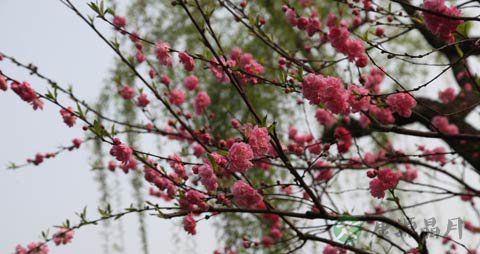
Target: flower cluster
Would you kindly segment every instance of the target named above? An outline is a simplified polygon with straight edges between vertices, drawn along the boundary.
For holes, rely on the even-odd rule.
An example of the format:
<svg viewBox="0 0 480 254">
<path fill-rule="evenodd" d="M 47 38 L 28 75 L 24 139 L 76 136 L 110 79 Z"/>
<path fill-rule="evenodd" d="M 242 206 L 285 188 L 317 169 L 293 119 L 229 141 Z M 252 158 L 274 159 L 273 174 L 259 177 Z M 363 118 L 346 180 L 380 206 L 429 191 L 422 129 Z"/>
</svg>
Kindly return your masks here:
<svg viewBox="0 0 480 254">
<path fill-rule="evenodd" d="M 316 33 L 321 31 L 322 24 L 319 19 L 318 16 L 318 12 L 314 11 L 313 10 L 310 16 L 311 17 L 300 16 L 302 17 L 297 17 L 297 15 L 294 9 L 288 7 L 288 6 L 284 5 L 282 9 L 285 13 L 289 24 L 301 30 L 305 30 L 308 34 L 311 37 L 316 34 Z M 303 0 L 303 2 L 309 1 L 311 0 Z M 307 4 L 302 4 L 302 6 L 305 6 L 309 4 Z"/>
<path fill-rule="evenodd" d="M 37 108 L 43 109 L 43 103 L 38 96 L 35 91 L 27 81 L 20 83 L 16 82 L 12 82 L 11 87 L 14 92 L 24 101 L 30 103 L 33 107 L 34 110 L 39 109 Z"/>
<path fill-rule="evenodd" d="M 132 157 L 133 152 L 132 148 L 125 144 L 121 143 L 121 142 L 118 138 L 114 138 L 113 145 L 109 153 L 119 161 L 126 163 L 133 158 Z"/>
<path fill-rule="evenodd" d="M 180 52 L 178 55 L 179 58 L 181 63 L 183 64 L 185 70 L 189 72 L 193 71 L 193 70 L 195 67 L 195 62 L 193 58 L 188 54 L 185 52 Z"/>
<path fill-rule="evenodd" d="M 336 114 L 349 114 L 348 94 L 343 85 L 342 81 L 335 77 L 325 77 L 321 75 L 309 74 L 304 78 L 304 81 L 302 83 L 302 90 L 304 97 L 310 101 L 310 103 L 317 105 L 323 103 L 327 109 Z"/>
<path fill-rule="evenodd" d="M 64 122 L 67 126 L 72 127 L 75 125 L 76 119 L 77 118 L 73 113 L 73 108 L 71 107 L 67 107 L 69 108 L 62 108 L 60 111 L 60 113 L 62 117 Z"/>
<path fill-rule="evenodd" d="M 334 134 L 337 141 L 337 148 L 339 153 L 343 153 L 347 152 L 350 148 L 353 142 L 352 141 L 352 137 L 350 133 L 346 128 L 342 127 L 337 127 L 335 130 Z"/>
<path fill-rule="evenodd" d="M 200 178 L 200 181 L 205 187 L 208 191 L 215 191 L 218 187 L 218 181 L 214 171 L 212 167 L 209 163 L 205 162 L 204 164 L 200 166 L 196 166 L 192 167 L 192 170 L 194 174 L 198 174 Z"/>
<path fill-rule="evenodd" d="M 262 198 L 260 194 L 253 188 L 242 180 L 240 180 L 236 182 L 231 186 L 231 191 L 233 195 L 235 202 L 241 207 L 249 208 L 253 208 L 257 206 L 262 200 Z"/>
<path fill-rule="evenodd" d="M 233 144 L 230 148 L 228 152 L 228 159 L 230 163 L 230 170 L 236 172 L 245 173 L 248 169 L 252 167 L 253 165 L 251 161 L 254 157 L 254 154 L 251 147 L 247 144 L 242 142 L 238 142 L 238 143 Z"/>
<path fill-rule="evenodd" d="M 416 102 L 414 98 L 410 95 L 406 93 L 394 93 L 396 94 L 389 95 L 386 100 L 387 105 L 389 106 L 392 111 L 396 112 L 401 116 L 407 118 L 411 117 L 412 112 L 412 108 L 416 107 Z"/>
<path fill-rule="evenodd" d="M 130 100 L 135 96 L 135 92 L 134 88 L 126 84 L 123 86 L 122 86 L 118 92 L 121 97 L 126 100 Z"/>
<path fill-rule="evenodd" d="M 265 155 L 268 152 L 270 145 L 269 143 L 270 139 L 267 128 L 260 128 L 256 126 L 250 131 L 248 139 L 248 143 L 253 151 L 254 155 L 258 157 Z"/>
<path fill-rule="evenodd" d="M 184 81 L 184 85 L 187 90 L 195 90 L 198 86 L 199 81 L 197 77 L 195 75 L 192 75 L 185 77 Z"/>
<path fill-rule="evenodd" d="M 379 170 L 378 170 L 377 174 L 376 172 L 377 177 L 370 181 L 370 185 L 369 183 L 371 195 L 376 198 L 382 199 L 385 195 L 385 191 L 388 189 L 395 189 L 399 181 L 401 175 L 397 172 L 394 172 L 392 169 L 388 168 L 384 168 Z"/>
<path fill-rule="evenodd" d="M 66 228 L 60 228 L 60 230 L 56 233 L 53 236 L 53 240 L 54 242 L 57 246 L 63 244 L 63 245 L 67 244 L 71 242 L 73 238 L 74 232 L 73 230 Z"/>
<path fill-rule="evenodd" d="M 458 134 L 459 132 L 458 127 L 454 124 L 450 124 L 447 117 L 441 116 L 437 116 L 433 117 L 431 122 L 433 126 L 439 130 L 441 132 L 447 134 Z"/>
<path fill-rule="evenodd" d="M 47 245 L 43 243 L 39 242 L 40 243 L 32 243 L 28 244 L 26 248 L 21 246 L 22 245 L 17 245 L 14 253 L 12 254 L 48 254 L 49 250 Z"/>
<path fill-rule="evenodd" d="M 325 109 L 320 109 L 322 108 L 316 110 L 315 116 L 319 123 L 327 127 L 331 127 L 336 122 L 336 118 L 334 116 L 331 112 Z"/>
<path fill-rule="evenodd" d="M 149 99 L 148 99 L 146 94 L 142 93 L 137 99 L 137 106 L 141 107 L 145 107 L 150 103 Z"/>
<path fill-rule="evenodd" d="M 446 104 L 454 100 L 456 96 L 455 91 L 452 87 L 449 87 L 444 90 L 439 92 L 439 98 L 442 103 Z"/>
<path fill-rule="evenodd" d="M 347 27 L 343 26 L 329 26 L 332 24 L 328 24 L 330 29 L 328 33 L 328 38 L 331 44 L 337 51 L 346 55 L 350 62 L 356 61 L 355 62 L 358 67 L 363 67 L 367 66 L 368 62 L 368 58 L 365 53 L 365 49 L 362 41 L 358 39 L 353 39 L 349 38 L 350 34 Z"/>
<path fill-rule="evenodd" d="M 170 167 L 174 170 L 175 174 L 180 178 L 184 179 L 184 180 L 188 179 L 188 177 L 184 166 L 182 162 L 182 160 L 180 156 L 176 154 L 175 154 L 168 156 L 169 160 L 169 163 Z"/>
<path fill-rule="evenodd" d="M 188 233 L 194 235 L 196 234 L 196 222 L 194 218 L 192 213 L 190 213 L 184 217 L 183 220 L 184 230 Z"/>
<path fill-rule="evenodd" d="M 450 7 L 446 6 L 444 0 L 424 0 L 423 8 L 424 8 L 432 12 L 423 11 L 423 16 L 427 27 L 431 32 L 439 37 L 443 40 L 449 43 L 455 43 L 455 38 L 452 33 L 456 31 L 457 27 L 463 23 L 463 20 L 459 19 L 454 19 L 444 16 L 457 17 L 462 15 L 460 11 L 455 7 Z"/>
<path fill-rule="evenodd" d="M 167 43 L 162 41 L 158 41 L 155 46 L 155 52 L 157 59 L 161 65 L 164 65 L 171 68 L 172 66 L 172 58 L 170 54 L 170 45 Z"/>
<path fill-rule="evenodd" d="M 195 98 L 194 103 L 195 113 L 200 114 L 202 114 L 205 109 L 211 104 L 211 100 L 209 96 L 206 91 L 200 91 Z"/>
</svg>

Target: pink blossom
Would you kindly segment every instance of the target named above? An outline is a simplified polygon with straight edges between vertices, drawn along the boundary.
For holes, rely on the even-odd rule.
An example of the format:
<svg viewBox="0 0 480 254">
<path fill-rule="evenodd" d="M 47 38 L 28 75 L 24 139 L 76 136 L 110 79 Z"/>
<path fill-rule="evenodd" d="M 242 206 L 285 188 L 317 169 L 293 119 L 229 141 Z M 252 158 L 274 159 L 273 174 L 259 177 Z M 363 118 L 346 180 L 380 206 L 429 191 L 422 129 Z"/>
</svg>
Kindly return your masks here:
<svg viewBox="0 0 480 254">
<path fill-rule="evenodd" d="M 170 45 L 167 43 L 162 41 L 158 41 L 155 46 L 155 52 L 157 59 L 161 65 L 164 65 L 171 68 L 172 66 L 172 59 L 170 53 Z"/>
<path fill-rule="evenodd" d="M 151 102 L 148 99 L 146 94 L 142 93 L 137 99 L 137 106 L 141 107 L 145 107 Z"/>
<path fill-rule="evenodd" d="M 182 158 L 178 155 L 177 154 L 173 154 L 168 157 L 169 158 L 169 162 L 168 162 L 170 166 L 174 171 L 177 175 L 179 177 L 186 180 L 188 178 L 186 172 L 185 168 L 182 162 Z"/>
<path fill-rule="evenodd" d="M 406 171 L 404 172 L 402 172 L 402 180 L 410 182 L 413 182 L 417 177 L 417 170 L 409 165 L 407 163 L 406 167 Z"/>
<path fill-rule="evenodd" d="M 296 26 L 298 22 L 296 13 L 294 12 L 296 11 L 290 8 L 286 7 L 285 13 L 286 15 L 287 20 L 292 26 Z"/>
<path fill-rule="evenodd" d="M 247 172 L 245 171 L 253 166 L 253 165 L 251 161 L 253 159 L 254 155 L 253 151 L 249 145 L 242 142 L 238 142 L 240 143 L 236 143 L 231 146 L 228 152 L 228 159 L 230 162 L 230 169 L 235 172 L 239 172 L 242 173 Z"/>
<path fill-rule="evenodd" d="M 67 228 L 60 228 L 58 232 L 53 235 L 53 240 L 54 242 L 57 246 L 62 244 L 65 245 L 71 242 L 72 238 L 73 240 L 74 231 Z"/>
<path fill-rule="evenodd" d="M 236 119 L 232 119 L 231 122 L 231 124 L 234 129 L 238 129 L 241 125 L 239 121 Z"/>
<path fill-rule="evenodd" d="M 370 192 L 373 197 L 381 199 L 384 198 L 386 189 L 387 189 L 382 181 L 377 178 L 376 178 L 369 182 Z"/>
<path fill-rule="evenodd" d="M 365 111 L 369 109 L 368 108 L 370 103 L 370 98 L 368 95 L 368 89 L 359 86 L 353 85 L 352 84 L 349 88 L 349 94 L 348 103 L 349 103 L 351 107 L 351 111 L 354 113 L 361 111 Z"/>
<path fill-rule="evenodd" d="M 330 168 L 326 169 L 325 168 L 321 169 L 315 178 L 317 181 L 322 182 L 327 182 L 333 175 L 333 170 Z"/>
<path fill-rule="evenodd" d="M 346 128 L 342 127 L 337 127 L 335 130 L 335 137 L 337 141 L 337 148 L 339 153 L 343 153 L 347 152 L 350 148 L 353 142 L 352 141 L 352 137 L 350 133 Z"/>
<path fill-rule="evenodd" d="M 44 161 L 45 155 L 46 154 L 41 153 L 37 153 L 35 156 L 34 160 L 30 161 L 35 165 L 38 165 L 42 163 Z"/>
<path fill-rule="evenodd" d="M 406 118 L 410 117 L 412 113 L 412 109 L 416 106 L 416 102 L 414 98 L 410 95 L 406 93 L 397 93 L 395 94 L 389 95 L 386 100 L 387 105 L 389 106 L 392 111 L 396 112 L 401 116 Z"/>
<path fill-rule="evenodd" d="M 131 156 L 128 160 L 121 165 L 119 166 L 126 175 L 129 171 L 130 170 L 136 170 L 137 166 L 137 160 L 136 160 L 132 157 Z"/>
<path fill-rule="evenodd" d="M 193 71 L 193 70 L 195 67 L 195 62 L 193 58 L 188 54 L 185 52 L 180 52 L 178 55 L 179 58 L 181 63 L 183 64 L 185 70 L 189 72 Z"/>
<path fill-rule="evenodd" d="M 374 105 L 370 105 L 369 109 L 369 113 L 371 113 L 377 120 L 383 124 L 392 124 L 395 122 L 395 118 L 394 118 L 391 110 L 390 109 L 380 108 Z"/>
<path fill-rule="evenodd" d="M 174 104 L 175 105 L 179 106 L 184 103 L 185 99 L 185 95 L 183 91 L 178 89 L 172 89 L 168 94 L 169 99 L 170 103 Z"/>
<path fill-rule="evenodd" d="M 6 91 L 8 89 L 8 85 L 6 79 L 3 75 L 0 75 L 0 90 Z"/>
<path fill-rule="evenodd" d="M 199 81 L 197 77 L 194 75 L 189 76 L 185 77 L 184 81 L 184 85 L 186 89 L 191 91 L 192 90 L 196 89 L 198 86 Z"/>
<path fill-rule="evenodd" d="M 423 152 L 424 156 L 425 154 L 425 159 L 429 161 L 434 161 L 438 162 L 443 165 L 447 163 L 447 161 L 445 155 L 446 151 L 444 147 L 437 147 L 432 150 L 425 149 Z"/>
<path fill-rule="evenodd" d="M 77 118 L 73 113 L 73 108 L 71 107 L 69 107 L 65 109 L 63 108 L 59 111 L 62 117 L 64 122 L 67 126 L 72 127 L 74 126 Z"/>
<path fill-rule="evenodd" d="M 190 213 L 184 217 L 183 220 L 184 230 L 188 233 L 194 235 L 196 234 L 196 222 L 194 218 L 192 213 Z"/>
<path fill-rule="evenodd" d="M 388 168 L 384 168 L 380 170 L 379 169 L 377 177 L 382 181 L 387 189 L 393 189 L 397 186 L 400 176 L 401 175 Z"/>
<path fill-rule="evenodd" d="M 383 37 L 384 35 L 384 28 L 379 26 L 377 28 L 376 26 L 375 34 L 379 37 Z"/>
<path fill-rule="evenodd" d="M 24 82 L 20 83 L 14 81 L 11 85 L 12 90 L 18 95 L 20 96 L 20 98 L 26 102 L 30 103 L 33 107 L 34 110 L 39 109 L 37 108 L 43 109 L 43 103 L 37 95 L 36 91 L 34 90 L 28 82 Z"/>
<path fill-rule="evenodd" d="M 338 248 L 331 245 L 326 245 L 325 248 L 324 248 L 322 253 L 325 254 L 340 254 L 339 250 Z"/>
<path fill-rule="evenodd" d="M 255 60 L 252 54 L 248 53 L 245 53 L 240 56 L 239 63 L 240 67 L 247 73 L 252 75 L 246 75 L 239 73 L 236 74 L 240 76 L 240 77 L 242 84 L 257 84 L 257 79 L 253 76 L 263 74 L 264 70 L 264 67 Z"/>
<path fill-rule="evenodd" d="M 393 189 L 397 186 L 400 176 L 401 175 L 388 168 L 385 168 L 378 171 L 377 172 L 377 178 L 371 180 L 369 184 L 370 188 L 371 195 L 376 198 L 380 198 L 379 199 L 383 198 L 387 189 Z"/>
<path fill-rule="evenodd" d="M 221 65 L 220 65 L 216 59 L 215 59 L 208 65 L 212 73 L 217 80 L 218 81 L 224 83 L 228 83 L 230 80 L 227 73 L 224 72 Z M 224 59 L 223 59 L 221 59 L 223 65 L 224 64 L 225 66 L 226 62 Z"/>
<path fill-rule="evenodd" d="M 126 26 L 126 18 L 123 16 L 115 16 L 113 20 L 113 25 L 117 28 L 122 28 Z"/>
<path fill-rule="evenodd" d="M 431 13 L 427 12 L 423 12 L 423 16 L 425 21 L 426 27 L 434 34 L 438 36 L 443 40 L 449 43 L 455 42 L 455 38 L 452 33 L 455 32 L 458 26 L 463 23 L 463 20 L 444 17 Z M 423 8 L 434 12 L 448 16 L 458 17 L 463 14 L 455 7 L 447 7 L 444 0 L 424 0 Z"/>
<path fill-rule="evenodd" d="M 200 176 L 200 181 L 205 187 L 208 191 L 215 191 L 218 187 L 217 177 L 216 176 L 211 166 L 207 163 L 206 163 L 197 168 L 198 175 Z"/>
<path fill-rule="evenodd" d="M 112 160 L 110 160 L 108 164 L 108 169 L 112 172 L 114 172 L 116 168 L 116 162 Z"/>
<path fill-rule="evenodd" d="M 306 30 L 309 36 L 311 37 L 316 33 L 321 31 L 322 24 L 318 18 L 310 18 L 308 19 L 308 23 L 306 26 Z"/>
<path fill-rule="evenodd" d="M 27 254 L 27 249 L 20 245 L 17 245 L 15 249 L 15 252 L 12 254 Z"/>
<path fill-rule="evenodd" d="M 442 103 L 446 104 L 454 100 L 456 96 L 455 94 L 455 90 L 451 87 L 449 87 L 444 90 L 439 92 L 439 98 Z"/>
<path fill-rule="evenodd" d="M 80 148 L 82 141 L 82 140 L 78 138 L 74 138 L 72 141 L 73 147 L 78 148 L 76 149 Z"/>
<path fill-rule="evenodd" d="M 266 154 L 268 152 L 269 148 L 269 143 L 270 139 L 267 128 L 260 128 L 256 126 L 253 129 L 250 133 L 248 139 L 248 143 L 252 149 L 255 156 L 262 156 Z"/>
<path fill-rule="evenodd" d="M 194 105 L 196 114 L 202 114 L 205 109 L 211 104 L 211 100 L 209 96 L 206 91 L 200 91 L 195 98 Z"/>
<path fill-rule="evenodd" d="M 339 114 L 349 114 L 348 95 L 342 84 L 341 80 L 334 77 L 325 77 L 321 75 L 309 74 L 304 79 L 302 83 L 302 91 L 305 98 L 309 100 L 310 103 L 318 105 L 318 104 L 323 103 L 327 109 L 334 113 Z"/>
<path fill-rule="evenodd" d="M 270 232 L 270 236 L 275 240 L 279 240 L 281 239 L 283 234 L 282 233 L 280 229 L 276 227 L 273 227 Z"/>
<path fill-rule="evenodd" d="M 447 117 L 440 116 L 436 116 L 432 118 L 432 125 L 436 128 L 441 132 L 447 134 L 452 134 L 452 135 L 460 133 L 459 132 L 458 127 L 454 124 L 450 124 Z"/>
<path fill-rule="evenodd" d="M 232 185 L 231 190 L 232 193 L 235 201 L 240 207 L 251 208 L 257 207 L 257 206 L 262 200 L 262 198 L 258 192 L 248 184 L 241 180 L 239 180 Z"/>
<path fill-rule="evenodd" d="M 130 159 L 133 153 L 133 150 L 128 145 L 120 143 L 116 144 L 115 145 L 115 142 L 110 151 L 110 154 L 115 157 L 118 161 L 120 161 L 124 163 L 127 163 Z"/>
<path fill-rule="evenodd" d="M 331 26 L 328 34 L 328 38 L 331 44 L 337 51 L 346 55 L 350 62 L 354 62 L 353 61 L 357 62 L 357 66 L 361 67 L 365 67 L 368 62 L 368 58 L 365 54 L 364 46 L 362 41 L 358 39 L 349 39 L 350 33 L 347 28 L 342 26 L 339 27 L 335 26 Z"/>
<path fill-rule="evenodd" d="M 193 145 L 194 154 L 196 157 L 200 157 L 205 153 L 205 149 L 199 144 L 194 144 L 196 145 Z"/>
<path fill-rule="evenodd" d="M 240 48 L 236 47 L 232 49 L 230 53 L 230 58 L 233 60 L 237 60 L 240 56 L 242 54 L 242 50 Z"/>
<path fill-rule="evenodd" d="M 135 92 L 134 88 L 128 85 L 124 85 L 119 91 L 120 96 L 126 100 L 130 100 L 131 99 L 135 96 Z"/>
<path fill-rule="evenodd" d="M 44 243 L 38 242 L 40 243 L 31 243 L 27 245 L 27 253 L 30 254 L 48 254 L 49 250 L 47 245 Z"/>
<path fill-rule="evenodd" d="M 157 74 L 154 68 L 150 68 L 149 71 L 149 77 L 152 79 L 154 79 Z"/>
<path fill-rule="evenodd" d="M 144 54 L 141 50 L 139 50 L 137 51 L 135 56 L 138 63 L 141 63 L 145 61 L 146 59 L 145 55 Z"/>
<path fill-rule="evenodd" d="M 322 145 L 319 143 L 311 145 L 308 148 L 309 152 L 316 155 L 320 155 L 322 151 Z"/>
<path fill-rule="evenodd" d="M 384 80 L 385 74 L 381 69 L 375 68 L 371 70 L 369 74 L 366 78 L 365 87 L 370 91 L 375 94 L 378 94 L 380 91 L 380 85 L 383 80 Z"/>
<path fill-rule="evenodd" d="M 315 114 L 316 119 L 318 120 L 320 124 L 327 126 L 325 127 L 329 127 L 333 126 L 334 123 L 335 125 L 336 120 L 334 116 L 330 111 L 323 109 L 320 108 L 319 110 L 318 108 Z"/>
<path fill-rule="evenodd" d="M 164 74 L 162 76 L 161 74 L 160 81 L 160 82 L 168 86 L 170 83 L 171 82 L 168 76 Z"/>
</svg>

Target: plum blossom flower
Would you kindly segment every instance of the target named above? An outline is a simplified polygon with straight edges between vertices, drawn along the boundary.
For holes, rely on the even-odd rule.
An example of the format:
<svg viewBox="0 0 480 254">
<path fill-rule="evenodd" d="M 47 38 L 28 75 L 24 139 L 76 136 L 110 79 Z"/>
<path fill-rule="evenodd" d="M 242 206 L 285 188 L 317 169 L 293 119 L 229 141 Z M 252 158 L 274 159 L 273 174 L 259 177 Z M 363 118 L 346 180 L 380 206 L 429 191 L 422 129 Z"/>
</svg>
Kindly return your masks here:
<svg viewBox="0 0 480 254">
<path fill-rule="evenodd" d="M 185 77 L 184 81 L 184 85 L 186 89 L 191 91 L 192 90 L 196 89 L 198 86 L 199 81 L 197 77 L 195 75 L 192 75 Z"/>
<path fill-rule="evenodd" d="M 250 208 L 257 207 L 257 206 L 262 200 L 262 198 L 258 192 L 248 184 L 241 180 L 239 180 L 232 185 L 231 190 L 232 193 L 235 201 L 240 207 Z"/>
<path fill-rule="evenodd" d="M 183 222 L 184 230 L 188 233 L 194 235 L 196 234 L 196 222 L 194 218 L 192 213 L 190 213 L 183 218 Z"/>
<path fill-rule="evenodd" d="M 435 13 L 439 13 L 448 16 L 458 17 L 462 15 L 461 11 L 454 7 L 455 6 L 449 7 L 446 5 L 444 0 L 424 0 L 423 8 L 435 12 L 432 13 L 424 11 L 423 14 L 426 26 L 431 32 L 439 37 L 443 40 L 449 43 L 455 42 L 455 38 L 452 33 L 456 31 L 457 27 L 463 23 L 463 20 L 457 19 L 453 19 L 446 17 L 440 16 L 433 13 Z"/>
<path fill-rule="evenodd" d="M 193 58 L 188 54 L 185 52 L 180 52 L 178 55 L 179 58 L 181 63 L 183 64 L 185 70 L 189 72 L 193 71 L 193 70 L 195 67 L 195 62 Z"/>
<path fill-rule="evenodd" d="M 124 99 L 126 100 L 130 100 L 131 99 L 135 96 L 135 92 L 134 88 L 128 85 L 123 85 L 119 91 L 118 91 L 120 96 Z"/>
<path fill-rule="evenodd" d="M 199 114 L 203 113 L 204 110 L 211 104 L 211 100 L 209 96 L 206 91 L 200 91 L 195 98 L 194 104 L 195 110 L 196 113 Z"/>
<path fill-rule="evenodd" d="M 185 95 L 183 91 L 178 89 L 172 89 L 168 94 L 169 99 L 170 103 L 174 104 L 175 105 L 179 106 L 184 103 L 185 99 Z"/>
<path fill-rule="evenodd" d="M 269 148 L 269 143 L 270 139 L 267 128 L 260 128 L 256 126 L 250 131 L 248 139 L 248 143 L 252 149 L 255 156 L 262 156 L 266 154 L 268 152 Z"/>
<path fill-rule="evenodd" d="M 142 93 L 137 99 L 137 106 L 141 107 L 145 107 L 150 103 L 149 99 L 148 99 L 146 94 Z"/>
<path fill-rule="evenodd" d="M 242 142 L 238 142 L 238 143 L 233 144 L 230 148 L 228 152 L 228 159 L 230 162 L 230 169 L 235 172 L 238 172 L 243 173 L 254 165 L 252 164 L 251 160 L 254 158 L 254 154 L 250 145 L 246 144 Z"/>
<path fill-rule="evenodd" d="M 53 240 L 54 242 L 57 246 L 62 244 L 65 245 L 71 242 L 72 238 L 73 240 L 74 231 L 70 229 L 66 228 L 60 228 L 60 230 L 56 233 L 53 236 Z"/>
<path fill-rule="evenodd" d="M 397 93 L 395 94 L 389 95 L 386 100 L 387 105 L 389 106 L 392 111 L 396 112 L 401 116 L 406 118 L 410 117 L 412 113 L 412 108 L 416 107 L 416 102 L 414 98 L 410 95 L 406 93 Z"/>
</svg>

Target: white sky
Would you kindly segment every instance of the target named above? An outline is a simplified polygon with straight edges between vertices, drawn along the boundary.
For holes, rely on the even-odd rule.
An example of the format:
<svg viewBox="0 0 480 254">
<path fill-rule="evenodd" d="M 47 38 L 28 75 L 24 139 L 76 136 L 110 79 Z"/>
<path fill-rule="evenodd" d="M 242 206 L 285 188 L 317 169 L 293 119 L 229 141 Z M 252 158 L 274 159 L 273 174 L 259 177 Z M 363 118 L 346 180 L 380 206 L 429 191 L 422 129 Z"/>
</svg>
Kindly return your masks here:
<svg viewBox="0 0 480 254">
<path fill-rule="evenodd" d="M 56 107 L 46 103 L 44 111 L 33 111 L 31 106 L 22 101 L 10 90 L 6 93 L 0 90 L 0 167 L 0 199 L 2 203 L 0 207 L 0 253 L 11 253 L 17 244 L 25 245 L 32 241 L 38 241 L 41 231 L 58 224 L 69 218 L 76 222 L 75 214 L 86 205 L 90 208 L 90 219 L 98 216 L 96 209 L 99 197 L 93 171 L 90 173 L 88 160 L 90 155 L 88 148 L 63 154 L 54 160 L 49 160 L 37 167 L 28 167 L 13 171 L 4 170 L 6 164 L 10 161 L 22 163 L 36 153 L 54 151 L 56 146 L 70 143 L 74 137 L 83 137 L 80 127 L 70 129 L 65 126 Z M 94 102 L 113 59 L 112 51 L 77 17 L 58 1 L 54 0 L 43 1 L 25 0 L 0 0 L 0 51 L 13 56 L 26 63 L 31 62 L 38 66 L 40 71 L 65 86 L 72 83 L 76 94 L 90 102 Z M 178 233 L 179 238 L 185 238 L 185 232 L 178 227 L 180 219 L 165 221 L 149 217 L 148 222 L 150 253 L 188 253 L 174 244 L 172 234 Z M 89 226 L 76 232 L 73 241 L 70 245 L 50 248 L 52 254 L 65 253 L 77 254 L 92 253 L 102 253 L 102 240 L 98 232 L 100 226 Z M 197 236 L 188 239 L 196 239 L 198 253 L 212 253 L 216 245 L 213 228 L 206 223 L 199 223 Z M 140 253 L 140 241 L 137 235 L 136 214 L 124 218 L 124 225 L 127 253 Z M 0 63 L 2 71 L 20 80 L 28 80 L 37 91 L 45 92 L 46 83 L 35 79 L 5 60 Z M 123 189 L 124 205 L 130 202 L 130 192 L 127 188 L 129 179 L 123 173 L 118 176 L 125 183 Z M 74 1 L 80 6 L 84 6 L 88 1 Z M 193 245 L 192 240 L 186 245 Z"/>
</svg>

